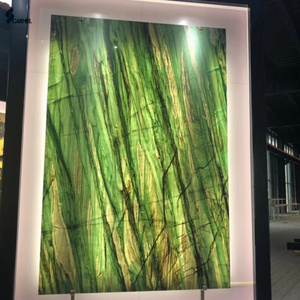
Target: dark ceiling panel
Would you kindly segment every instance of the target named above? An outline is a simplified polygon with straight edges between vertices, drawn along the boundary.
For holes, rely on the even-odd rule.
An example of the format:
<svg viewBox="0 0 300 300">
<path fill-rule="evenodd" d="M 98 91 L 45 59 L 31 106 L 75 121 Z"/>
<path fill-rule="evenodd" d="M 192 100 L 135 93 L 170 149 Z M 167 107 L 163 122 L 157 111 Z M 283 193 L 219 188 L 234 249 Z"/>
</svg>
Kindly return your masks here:
<svg viewBox="0 0 300 300">
<path fill-rule="evenodd" d="M 267 68 L 266 77 L 267 127 L 277 134 L 284 144 L 292 143 L 300 153 L 300 34 L 300 0 L 266 0 L 264 14 L 264 51 Z"/>
<path fill-rule="evenodd" d="M 296 66 L 300 66 L 300 42 L 297 27 L 293 17 L 291 17 L 289 10 L 285 1 L 281 0 L 270 0 L 265 2 L 264 24 L 265 54 L 275 69 L 282 69 Z M 294 3 L 290 1 L 289 6 L 290 6 Z M 298 2 L 300 0 L 293 0 Z"/>
</svg>

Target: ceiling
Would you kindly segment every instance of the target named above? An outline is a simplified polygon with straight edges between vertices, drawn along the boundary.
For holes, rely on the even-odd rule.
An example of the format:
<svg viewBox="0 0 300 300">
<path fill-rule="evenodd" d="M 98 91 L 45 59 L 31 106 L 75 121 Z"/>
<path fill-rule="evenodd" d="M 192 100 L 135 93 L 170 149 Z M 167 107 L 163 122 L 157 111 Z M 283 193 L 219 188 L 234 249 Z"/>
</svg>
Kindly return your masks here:
<svg viewBox="0 0 300 300">
<path fill-rule="evenodd" d="M 264 3 L 264 45 L 266 72 L 266 84 L 265 88 L 267 117 L 267 128 L 278 134 L 283 143 L 289 143 L 293 144 L 300 154 L 300 17 L 300 0 L 266 0 Z"/>
</svg>

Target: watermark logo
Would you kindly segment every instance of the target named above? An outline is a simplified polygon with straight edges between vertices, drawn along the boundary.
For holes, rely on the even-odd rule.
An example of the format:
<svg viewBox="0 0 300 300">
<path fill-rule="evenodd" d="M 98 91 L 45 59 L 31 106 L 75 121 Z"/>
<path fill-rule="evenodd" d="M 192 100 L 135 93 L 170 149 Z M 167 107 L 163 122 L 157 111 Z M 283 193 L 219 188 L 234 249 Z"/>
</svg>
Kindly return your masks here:
<svg viewBox="0 0 300 300">
<path fill-rule="evenodd" d="M 7 14 L 5 14 L 7 18 L 6 22 L 8 23 L 12 22 L 13 23 L 25 23 L 30 24 L 32 23 L 30 19 L 30 18 L 23 19 L 23 18 L 18 19 L 16 18 L 15 17 L 13 13 L 13 8 L 11 8 L 5 13 Z"/>
<path fill-rule="evenodd" d="M 7 14 L 5 14 L 7 18 L 6 22 L 9 23 L 14 19 L 13 8 L 11 8 L 5 13 Z"/>
</svg>

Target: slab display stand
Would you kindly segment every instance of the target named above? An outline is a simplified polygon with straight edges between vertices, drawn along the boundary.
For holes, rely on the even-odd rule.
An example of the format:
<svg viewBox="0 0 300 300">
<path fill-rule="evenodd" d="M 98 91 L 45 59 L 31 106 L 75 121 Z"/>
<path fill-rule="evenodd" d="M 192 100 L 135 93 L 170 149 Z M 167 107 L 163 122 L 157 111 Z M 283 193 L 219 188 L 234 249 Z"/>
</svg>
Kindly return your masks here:
<svg viewBox="0 0 300 300">
<path fill-rule="evenodd" d="M 43 1 L 31 0 L 31 17 L 32 23 L 29 28 L 26 96 L 25 104 L 20 195 L 20 204 L 15 295 L 16 300 L 46 300 L 51 299 L 62 300 L 71 298 L 75 293 L 56 295 L 38 295 L 38 288 L 41 227 L 41 214 L 42 210 L 46 120 L 47 88 L 49 68 L 48 60 L 49 56 L 51 15 L 58 15 L 94 18 L 147 22 L 216 28 L 222 28 L 226 29 L 227 75 L 228 123 L 228 146 L 230 238 L 231 289 L 200 290 L 200 297 L 204 297 L 204 292 L 206 300 L 223 299 L 234 299 L 254 300 L 253 280 L 252 197 L 251 168 L 250 108 L 249 93 L 248 8 L 215 5 L 164 1 L 125 1 L 117 0 L 113 2 L 102 0 L 96 4 L 92 1 L 87 0 L 84 7 L 67 1 Z M 161 297 L 165 299 L 180 299 L 185 296 L 191 299 L 199 299 L 199 290 L 184 290 L 184 291 L 144 292 L 130 292 L 122 293 L 121 297 L 131 299 L 152 299 Z M 101 299 L 113 300 L 120 297 L 120 293 L 102 293 Z M 87 294 L 76 295 L 81 300 L 91 300 L 99 298 L 99 294 Z M 73 58 L 76 58 L 76 50 L 73 50 Z M 32 270 L 29 275 L 28 269 Z"/>
</svg>

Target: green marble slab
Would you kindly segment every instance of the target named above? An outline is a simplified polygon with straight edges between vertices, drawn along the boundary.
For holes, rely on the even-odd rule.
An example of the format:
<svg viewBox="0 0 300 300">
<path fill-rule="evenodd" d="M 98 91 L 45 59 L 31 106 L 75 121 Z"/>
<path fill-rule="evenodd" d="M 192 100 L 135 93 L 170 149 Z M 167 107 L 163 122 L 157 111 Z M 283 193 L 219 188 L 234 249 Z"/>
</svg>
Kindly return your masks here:
<svg viewBox="0 0 300 300">
<path fill-rule="evenodd" d="M 82 293 L 198 289 L 205 285 L 209 288 L 228 288 L 230 284 L 229 241 L 226 73 L 226 47 L 225 30 L 217 29 L 111 20 L 52 16 L 49 70 L 44 178 L 39 290 L 39 294 L 54 294 L 67 293 L 71 290 Z"/>
</svg>

